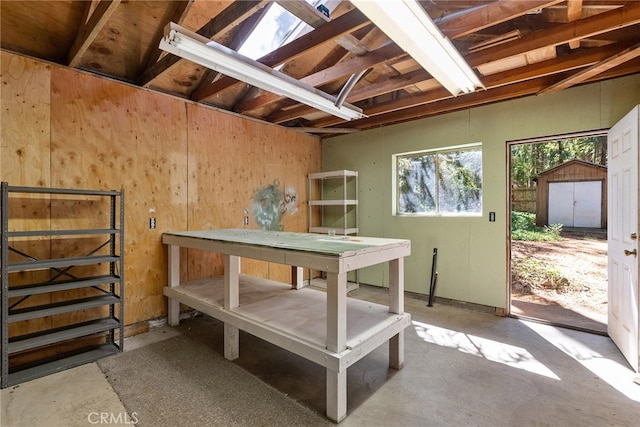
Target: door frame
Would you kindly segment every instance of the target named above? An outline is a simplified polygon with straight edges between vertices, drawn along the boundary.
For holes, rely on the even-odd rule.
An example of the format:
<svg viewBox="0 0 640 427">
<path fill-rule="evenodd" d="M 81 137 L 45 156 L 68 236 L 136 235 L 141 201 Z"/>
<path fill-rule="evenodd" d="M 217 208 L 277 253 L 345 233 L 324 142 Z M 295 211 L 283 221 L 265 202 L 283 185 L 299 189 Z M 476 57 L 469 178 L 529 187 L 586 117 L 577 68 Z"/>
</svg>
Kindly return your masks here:
<svg viewBox="0 0 640 427">
<path fill-rule="evenodd" d="M 511 170 L 512 166 L 511 153 L 511 148 L 516 145 L 541 143 L 564 139 L 592 136 L 607 136 L 609 128 L 604 128 L 586 131 L 552 135 L 513 140 L 507 140 L 505 143 L 506 187 L 507 200 L 505 216 L 507 220 L 505 233 L 506 237 L 506 297 L 504 315 L 510 317 L 520 317 L 512 313 L 511 307 L 512 295 L 511 289 L 512 285 L 512 273 L 511 264 L 512 260 L 511 235 L 512 224 L 511 220 L 512 202 L 513 197 L 511 181 Z M 583 330 L 580 328 L 572 328 L 571 325 L 557 325 L 572 329 Z M 597 333 L 594 331 L 586 331 L 588 332 Z"/>
</svg>

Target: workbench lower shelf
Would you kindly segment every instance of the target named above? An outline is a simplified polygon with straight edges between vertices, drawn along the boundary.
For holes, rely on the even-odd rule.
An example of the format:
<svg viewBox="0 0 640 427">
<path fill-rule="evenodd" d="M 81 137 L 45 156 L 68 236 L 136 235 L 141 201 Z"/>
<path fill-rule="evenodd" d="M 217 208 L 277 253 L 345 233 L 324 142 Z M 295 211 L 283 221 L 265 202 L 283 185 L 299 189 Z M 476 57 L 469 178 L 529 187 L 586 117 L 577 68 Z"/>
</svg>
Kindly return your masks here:
<svg viewBox="0 0 640 427">
<path fill-rule="evenodd" d="M 240 275 L 239 288 L 239 306 L 231 310 L 224 309 L 224 276 L 188 281 L 176 287 L 164 287 L 164 295 L 197 310 L 334 371 L 344 370 L 405 329 L 411 322 L 409 313 L 400 314 L 390 313 L 387 306 L 347 297 L 347 330 L 346 349 L 338 354 L 326 349 L 326 320 L 327 305 L 325 292 L 312 288 L 292 289 L 290 285 L 252 276 Z"/>
</svg>

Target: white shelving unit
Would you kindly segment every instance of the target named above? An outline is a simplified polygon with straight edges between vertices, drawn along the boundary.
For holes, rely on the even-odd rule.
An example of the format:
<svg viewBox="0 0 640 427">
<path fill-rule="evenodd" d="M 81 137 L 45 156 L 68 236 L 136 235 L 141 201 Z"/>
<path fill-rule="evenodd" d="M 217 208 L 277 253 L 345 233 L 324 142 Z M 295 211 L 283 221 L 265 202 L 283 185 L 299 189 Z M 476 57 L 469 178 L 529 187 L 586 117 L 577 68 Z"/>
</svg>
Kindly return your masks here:
<svg viewBox="0 0 640 427">
<path fill-rule="evenodd" d="M 332 230 L 338 235 L 353 235 L 358 234 L 358 171 L 338 170 L 325 172 L 309 174 L 308 179 L 309 209 L 309 232 L 327 234 Z M 326 187 L 331 184 L 329 180 L 333 181 L 338 187 L 329 191 Z M 327 224 L 328 219 L 333 219 L 335 222 L 334 226 Z M 335 208 L 330 212 L 325 211 L 329 207 Z M 320 224 L 316 224 L 319 213 Z M 327 218 L 330 214 L 334 214 L 334 218 Z"/>
</svg>

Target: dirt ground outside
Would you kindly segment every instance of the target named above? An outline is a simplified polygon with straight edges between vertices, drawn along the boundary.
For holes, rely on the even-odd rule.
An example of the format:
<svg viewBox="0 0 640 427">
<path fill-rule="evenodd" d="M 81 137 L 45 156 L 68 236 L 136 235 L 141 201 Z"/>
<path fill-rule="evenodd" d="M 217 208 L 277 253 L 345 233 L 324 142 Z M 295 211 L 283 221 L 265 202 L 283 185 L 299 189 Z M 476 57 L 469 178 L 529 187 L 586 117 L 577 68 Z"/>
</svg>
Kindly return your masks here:
<svg viewBox="0 0 640 427">
<path fill-rule="evenodd" d="M 606 232 L 593 232 L 581 230 L 566 230 L 561 232 L 561 241 L 535 242 L 512 241 L 511 249 L 512 263 L 512 308 L 517 301 L 523 307 L 547 306 L 546 310 L 562 311 L 569 314 L 569 318 L 579 319 L 592 319 L 599 325 L 593 329 L 606 331 L 607 311 L 607 245 Z M 591 328 L 578 323 L 572 326 Z M 553 322 L 554 315 L 548 314 Z"/>
</svg>

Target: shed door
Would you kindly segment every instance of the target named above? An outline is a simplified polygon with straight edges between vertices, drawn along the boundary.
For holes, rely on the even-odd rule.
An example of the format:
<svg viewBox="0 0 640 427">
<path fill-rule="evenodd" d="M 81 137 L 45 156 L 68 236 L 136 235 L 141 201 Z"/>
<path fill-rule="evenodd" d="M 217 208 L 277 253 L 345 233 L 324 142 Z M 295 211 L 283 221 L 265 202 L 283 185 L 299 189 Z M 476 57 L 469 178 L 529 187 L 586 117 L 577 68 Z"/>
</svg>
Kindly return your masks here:
<svg viewBox="0 0 640 427">
<path fill-rule="evenodd" d="M 548 224 L 562 224 L 566 227 L 574 227 L 597 228 L 601 228 L 602 200 L 602 181 L 582 181 L 580 182 L 571 182 L 549 183 L 548 220 Z"/>
</svg>

